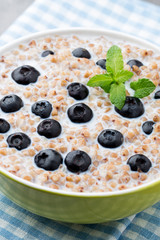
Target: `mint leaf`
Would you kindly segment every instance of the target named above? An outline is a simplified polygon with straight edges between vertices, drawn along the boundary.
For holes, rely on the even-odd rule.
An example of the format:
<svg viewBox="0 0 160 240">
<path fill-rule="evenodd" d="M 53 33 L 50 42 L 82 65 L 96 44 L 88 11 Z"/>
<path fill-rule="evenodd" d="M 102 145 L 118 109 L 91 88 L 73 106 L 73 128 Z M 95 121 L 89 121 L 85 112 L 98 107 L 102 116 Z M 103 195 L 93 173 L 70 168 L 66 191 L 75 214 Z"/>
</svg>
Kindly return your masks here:
<svg viewBox="0 0 160 240">
<path fill-rule="evenodd" d="M 115 76 L 116 81 L 119 83 L 124 83 L 130 79 L 134 74 L 131 72 L 127 70 L 121 70 L 117 72 Z"/>
<path fill-rule="evenodd" d="M 152 92 L 154 91 L 156 87 L 153 83 L 153 82 L 148 79 L 144 78 L 142 78 L 135 82 L 131 82 L 130 85 L 130 87 L 134 90 L 135 90 L 134 96 L 138 98 L 142 98 L 147 96 Z"/>
<path fill-rule="evenodd" d="M 114 45 L 108 50 L 107 55 L 106 62 L 106 66 L 107 72 L 111 73 L 111 75 L 112 73 L 114 77 L 118 71 L 123 70 L 123 65 L 124 67 L 123 61 L 123 57 L 121 51 L 121 50 L 118 46 Z"/>
<path fill-rule="evenodd" d="M 97 75 L 93 77 L 88 81 L 87 85 L 91 87 L 101 87 L 105 92 L 109 93 L 111 85 L 113 81 L 113 78 L 109 75 L 111 74 L 99 74 L 101 75 Z"/>
<path fill-rule="evenodd" d="M 110 93 L 110 97 L 111 103 L 115 105 L 120 111 L 124 105 L 126 97 L 125 85 L 123 83 L 117 84 L 116 85 L 115 83 L 111 85 Z"/>
</svg>

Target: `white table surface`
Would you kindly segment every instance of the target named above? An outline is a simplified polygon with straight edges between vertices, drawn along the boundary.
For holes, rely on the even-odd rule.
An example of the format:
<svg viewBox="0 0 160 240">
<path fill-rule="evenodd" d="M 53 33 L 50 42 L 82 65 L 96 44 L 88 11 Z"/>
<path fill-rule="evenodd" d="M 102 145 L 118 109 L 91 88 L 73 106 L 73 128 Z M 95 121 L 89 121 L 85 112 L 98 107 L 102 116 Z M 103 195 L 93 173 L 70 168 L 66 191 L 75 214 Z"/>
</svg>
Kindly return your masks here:
<svg viewBox="0 0 160 240">
<path fill-rule="evenodd" d="M 22 14 L 29 5 L 35 1 L 33 0 L 0 0 L 0 14 L 1 18 L 0 25 L 0 34 L 4 32 L 13 22 L 20 14 Z M 160 5 L 160 0 L 142 0 L 144 1 L 150 2 L 154 4 Z M 39 0 L 34 0 L 37 1 Z M 67 0 L 69 1 L 71 0 Z"/>
</svg>

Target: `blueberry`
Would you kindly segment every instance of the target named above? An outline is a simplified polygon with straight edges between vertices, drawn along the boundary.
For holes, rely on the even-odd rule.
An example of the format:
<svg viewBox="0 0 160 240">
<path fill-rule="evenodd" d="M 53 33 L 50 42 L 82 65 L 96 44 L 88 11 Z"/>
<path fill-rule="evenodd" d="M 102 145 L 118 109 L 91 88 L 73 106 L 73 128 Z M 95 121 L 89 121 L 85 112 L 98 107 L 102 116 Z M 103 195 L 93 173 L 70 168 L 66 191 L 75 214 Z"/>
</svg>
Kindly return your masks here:
<svg viewBox="0 0 160 240">
<path fill-rule="evenodd" d="M 75 99 L 77 100 L 81 100 L 85 99 L 88 95 L 89 93 L 88 88 L 84 85 L 80 83 L 76 82 L 72 83 L 67 87 L 69 95 Z"/>
<path fill-rule="evenodd" d="M 51 171 L 58 169 L 63 160 L 61 155 L 56 151 L 51 149 L 46 149 L 41 151 L 35 156 L 34 160 L 35 164 L 40 168 L 42 168 L 46 170 Z"/>
<path fill-rule="evenodd" d="M 160 99 L 160 91 L 157 91 L 154 96 L 155 99 Z"/>
<path fill-rule="evenodd" d="M 4 133 L 8 132 L 10 128 L 10 124 L 4 119 L 0 118 L 0 133 Z"/>
<path fill-rule="evenodd" d="M 148 172 L 152 165 L 151 161 L 145 156 L 141 154 L 137 154 L 132 156 L 128 159 L 127 164 L 129 164 L 132 171 L 137 171 L 141 170 L 143 172 Z"/>
<path fill-rule="evenodd" d="M 114 148 L 118 147 L 122 144 L 124 139 L 122 134 L 119 131 L 111 129 L 107 129 L 105 130 L 104 130 L 99 134 L 98 139 L 99 144 L 106 148 Z"/>
<path fill-rule="evenodd" d="M 91 159 L 87 153 L 83 151 L 77 150 L 75 151 L 69 152 L 66 157 L 65 159 L 65 163 L 67 167 L 67 168 L 69 171 L 77 173 L 78 172 L 83 172 L 87 170 L 91 163 Z"/>
<path fill-rule="evenodd" d="M 41 55 L 41 57 L 45 57 L 49 55 L 54 55 L 54 52 L 50 50 L 48 50 L 44 51 Z"/>
<path fill-rule="evenodd" d="M 101 68 L 106 70 L 106 59 L 101 59 L 97 61 L 96 64 L 100 66 Z"/>
<path fill-rule="evenodd" d="M 14 81 L 18 83 L 18 84 L 27 85 L 31 83 L 35 83 L 37 80 L 40 74 L 34 67 L 28 65 L 24 65 L 22 66 L 21 66 L 17 68 L 13 71 L 11 75 Z"/>
<path fill-rule="evenodd" d="M 91 120 L 93 116 L 93 112 L 92 111 L 88 106 L 82 103 L 77 103 L 79 104 L 75 104 L 70 107 L 67 112 L 68 114 L 68 116 L 72 122 L 77 123 L 85 123 Z"/>
<path fill-rule="evenodd" d="M 17 132 L 15 133 L 14 133 L 8 136 L 7 140 L 9 147 L 13 147 L 17 149 L 17 150 L 21 150 L 26 148 L 30 145 L 31 141 L 29 137 L 25 134 L 21 132 Z"/>
<path fill-rule="evenodd" d="M 40 135 L 45 136 L 47 138 L 54 138 L 59 136 L 61 132 L 61 126 L 59 122 L 55 120 L 51 119 L 47 119 L 45 120 L 44 120 L 38 125 L 37 130 L 39 134 Z"/>
<path fill-rule="evenodd" d="M 143 63 L 138 60 L 134 59 L 130 60 L 126 63 L 132 68 L 135 64 L 135 66 L 139 67 L 143 66 Z"/>
<path fill-rule="evenodd" d="M 89 51 L 84 48 L 78 48 L 74 50 L 73 49 L 72 53 L 74 57 L 81 58 L 86 58 L 90 59 L 91 57 L 90 53 L 88 52 Z"/>
<path fill-rule="evenodd" d="M 115 107 L 115 111 L 121 115 L 122 116 L 128 118 L 136 118 L 140 116 L 144 113 L 144 108 L 143 104 L 140 99 L 139 99 L 135 97 L 127 96 L 125 102 L 125 103 L 122 109 L 120 111 L 119 109 Z"/>
<path fill-rule="evenodd" d="M 48 101 L 42 100 L 40 101 L 39 101 L 33 104 L 32 107 L 32 113 L 34 113 L 36 115 L 40 116 L 42 118 L 48 118 L 50 115 L 52 110 L 52 106 Z"/>
<path fill-rule="evenodd" d="M 153 129 L 153 125 L 156 123 L 152 121 L 147 121 L 143 123 L 142 128 L 142 129 L 144 132 L 145 133 L 148 135 L 152 133 Z"/>
<path fill-rule="evenodd" d="M 19 96 L 12 94 L 10 95 L 8 95 L 2 98 L 0 102 L 0 106 L 3 112 L 9 113 L 11 112 L 15 112 L 19 110 L 19 109 L 23 107 L 23 105 L 24 105 L 22 100 Z"/>
</svg>

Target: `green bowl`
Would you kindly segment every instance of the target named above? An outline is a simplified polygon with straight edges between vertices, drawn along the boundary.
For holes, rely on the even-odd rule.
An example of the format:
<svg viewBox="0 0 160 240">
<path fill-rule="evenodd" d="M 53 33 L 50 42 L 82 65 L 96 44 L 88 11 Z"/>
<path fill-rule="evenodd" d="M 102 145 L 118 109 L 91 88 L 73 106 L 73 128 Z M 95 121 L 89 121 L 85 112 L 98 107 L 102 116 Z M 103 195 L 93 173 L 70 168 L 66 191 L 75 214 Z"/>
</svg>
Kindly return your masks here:
<svg viewBox="0 0 160 240">
<path fill-rule="evenodd" d="M 141 211 L 154 204 L 160 200 L 160 179 L 151 182 L 138 187 L 120 191 L 104 193 L 79 193 L 67 192 L 59 190 L 55 190 L 40 186 L 19 178 L 1 168 L 0 169 L 0 189 L 7 197 L 20 206 L 34 213 L 54 220 L 75 223 L 97 223 L 121 219 Z M 52 30 L 34 34 L 20 39 L 12 43 L 7 45 L 0 50 L 0 55 L 12 49 L 21 43 L 27 41 L 41 37 L 44 37 L 56 34 L 63 35 L 75 34 L 82 35 L 88 35 L 88 37 L 92 35 L 97 36 L 104 35 L 113 39 L 124 40 L 130 43 L 152 49 L 158 52 L 160 52 L 159 48 L 152 44 L 134 37 L 124 34 L 112 31 L 71 28 L 73 29 L 61 30 Z"/>
</svg>

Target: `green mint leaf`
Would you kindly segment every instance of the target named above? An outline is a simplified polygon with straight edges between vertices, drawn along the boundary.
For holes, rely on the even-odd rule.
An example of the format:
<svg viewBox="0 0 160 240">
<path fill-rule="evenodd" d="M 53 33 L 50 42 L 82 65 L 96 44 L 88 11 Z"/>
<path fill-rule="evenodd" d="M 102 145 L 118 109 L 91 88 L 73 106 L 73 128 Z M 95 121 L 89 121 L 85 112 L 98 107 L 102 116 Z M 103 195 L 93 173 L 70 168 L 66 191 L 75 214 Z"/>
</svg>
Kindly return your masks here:
<svg viewBox="0 0 160 240">
<path fill-rule="evenodd" d="M 124 83 L 130 79 L 134 74 L 131 72 L 127 70 L 121 70 L 117 72 L 115 76 L 116 81 L 119 83 Z"/>
<path fill-rule="evenodd" d="M 135 89 L 135 93 L 134 96 L 138 98 L 142 98 L 147 96 L 152 92 L 154 91 L 156 87 L 153 83 L 153 82 L 148 79 L 144 78 L 142 78 L 135 82 L 131 82 L 130 85 L 130 86 L 134 91 Z"/>
<path fill-rule="evenodd" d="M 101 87 L 105 92 L 109 93 L 112 82 L 113 84 L 113 79 L 110 74 L 99 74 L 101 75 L 96 75 L 91 78 L 88 82 L 87 85 L 91 87 Z"/>
<path fill-rule="evenodd" d="M 108 50 L 107 55 L 106 62 L 106 66 L 107 72 L 111 73 L 111 75 L 112 73 L 114 77 L 118 71 L 123 70 L 124 65 L 123 62 L 123 58 L 121 50 L 118 46 L 114 45 Z"/>
<path fill-rule="evenodd" d="M 110 94 L 110 99 L 111 103 L 115 105 L 120 111 L 124 105 L 126 97 L 125 85 L 123 83 L 117 84 L 116 85 L 115 83 L 111 85 Z"/>
</svg>

